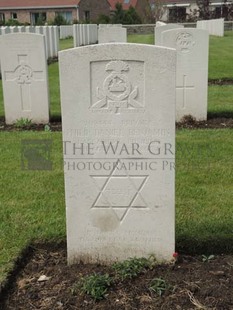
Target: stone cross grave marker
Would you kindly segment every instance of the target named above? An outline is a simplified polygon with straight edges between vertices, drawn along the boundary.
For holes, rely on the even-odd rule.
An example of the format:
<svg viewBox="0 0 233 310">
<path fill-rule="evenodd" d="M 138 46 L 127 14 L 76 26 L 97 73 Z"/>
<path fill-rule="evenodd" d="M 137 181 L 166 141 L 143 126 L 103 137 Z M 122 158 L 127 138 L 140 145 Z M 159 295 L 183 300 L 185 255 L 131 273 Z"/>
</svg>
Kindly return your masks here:
<svg viewBox="0 0 233 310">
<path fill-rule="evenodd" d="M 49 123 L 49 103 L 48 86 L 47 67 L 45 53 L 45 49 L 44 36 L 38 34 L 18 33 L 6 35 L 0 37 L 0 50 L 4 100 L 5 115 L 6 123 L 9 124 L 14 123 L 17 119 L 24 118 L 30 119 L 35 123 Z"/>
<path fill-rule="evenodd" d="M 175 29 L 162 32 L 162 45 L 168 47 L 177 48 L 177 60 L 176 83 L 176 121 L 180 121 L 185 115 L 190 115 L 199 120 L 207 120 L 207 102 L 208 80 L 208 53 L 209 41 L 208 32 L 204 30 L 189 28 L 183 29 Z"/>
<path fill-rule="evenodd" d="M 67 226 L 68 260 L 70 264 L 78 261 L 108 263 L 133 257 L 140 257 L 155 254 L 159 260 L 171 260 L 174 249 L 174 154 L 175 132 L 175 50 L 162 47 L 111 43 L 79 48 L 60 52 L 59 56 L 61 97 L 62 107 L 63 135 Z"/>
</svg>

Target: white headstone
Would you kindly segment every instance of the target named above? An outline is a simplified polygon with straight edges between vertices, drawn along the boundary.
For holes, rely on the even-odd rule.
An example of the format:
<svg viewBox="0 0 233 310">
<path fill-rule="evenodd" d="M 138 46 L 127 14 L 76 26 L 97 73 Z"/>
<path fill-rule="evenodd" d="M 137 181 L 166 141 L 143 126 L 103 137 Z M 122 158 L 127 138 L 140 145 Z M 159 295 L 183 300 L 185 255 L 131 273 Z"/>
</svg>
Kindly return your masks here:
<svg viewBox="0 0 233 310">
<path fill-rule="evenodd" d="M 20 33 L 16 34 L 10 34 L 0 37 L 1 64 L 3 88 L 5 113 L 6 124 L 14 123 L 17 119 L 24 118 L 31 119 L 33 123 L 49 123 L 49 102 L 48 87 L 47 66 L 45 54 L 45 47 L 44 36 L 37 34 Z"/>
<path fill-rule="evenodd" d="M 101 43 L 122 42 L 121 43 L 127 42 L 127 29 L 122 27 L 103 27 L 98 29 L 98 42 Z"/>
<path fill-rule="evenodd" d="M 61 25 L 60 28 L 60 39 L 64 39 L 69 37 L 73 37 L 73 26 L 71 25 Z"/>
<path fill-rule="evenodd" d="M 208 59 L 209 39 L 208 32 L 204 30 L 189 28 L 182 29 L 175 29 L 163 32 L 162 35 L 162 45 L 168 47 L 177 48 L 177 62 L 176 85 L 176 120 L 180 121 L 184 115 L 191 115 L 198 120 L 207 120 L 207 108 L 208 74 Z"/>
<path fill-rule="evenodd" d="M 198 29 L 202 29 L 207 30 L 210 35 L 220 36 L 224 36 L 224 18 L 219 18 L 221 19 L 205 20 L 197 21 L 197 27 Z"/>
<path fill-rule="evenodd" d="M 175 236 L 174 231 L 174 154 L 175 132 L 175 50 L 159 47 L 134 44 L 118 44 L 112 43 L 71 49 L 59 53 L 60 79 L 62 110 L 66 206 L 67 220 L 68 262 L 73 263 L 78 261 L 108 263 L 133 257 L 144 257 L 154 253 L 159 260 L 171 260 L 174 249 Z"/>
<path fill-rule="evenodd" d="M 155 38 L 155 44 L 158 45 L 162 45 L 161 38 L 162 32 L 173 29 L 181 28 L 185 28 L 184 27 L 183 25 L 173 24 L 166 24 L 168 25 L 164 25 L 156 26 L 155 29 L 155 34 L 154 32 Z"/>
</svg>

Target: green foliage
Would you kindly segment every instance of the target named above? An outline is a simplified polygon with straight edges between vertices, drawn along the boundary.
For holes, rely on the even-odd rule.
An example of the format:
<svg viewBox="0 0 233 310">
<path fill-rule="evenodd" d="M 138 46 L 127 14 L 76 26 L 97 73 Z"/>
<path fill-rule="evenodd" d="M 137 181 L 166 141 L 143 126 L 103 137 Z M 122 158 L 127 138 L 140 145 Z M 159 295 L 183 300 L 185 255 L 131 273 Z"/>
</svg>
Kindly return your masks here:
<svg viewBox="0 0 233 310">
<path fill-rule="evenodd" d="M 216 257 L 213 255 L 208 255 L 210 256 L 206 255 L 202 255 L 202 260 L 203 262 L 207 262 L 207 263 L 211 261 L 209 260 L 212 260 Z"/>
<path fill-rule="evenodd" d="M 10 19 L 5 22 L 5 26 L 18 26 L 23 25 L 21 23 L 14 19 Z"/>
<path fill-rule="evenodd" d="M 141 24 L 142 22 L 140 17 L 134 8 L 131 5 L 130 8 L 128 10 L 124 11 L 122 5 L 123 4 L 117 3 L 115 7 L 115 11 L 114 11 L 112 16 L 111 21 L 113 24 Z"/>
<path fill-rule="evenodd" d="M 57 14 L 53 22 L 53 24 L 58 26 L 63 25 L 67 25 L 69 24 L 66 20 L 61 14 Z"/>
<path fill-rule="evenodd" d="M 210 6 L 210 0 L 196 0 L 197 6 L 198 6 L 199 16 L 202 19 L 207 20 L 211 19 L 213 14 L 211 9 Z"/>
<path fill-rule="evenodd" d="M 39 26 L 44 26 L 46 21 L 43 15 L 41 14 L 39 14 L 39 16 L 37 20 L 36 21 L 36 25 Z"/>
<path fill-rule="evenodd" d="M 118 262 L 113 264 L 112 267 L 116 273 L 117 277 L 118 277 L 122 280 L 129 278 L 130 279 L 135 277 L 145 270 L 146 268 L 150 268 L 152 265 L 152 260 L 151 260 L 144 258 L 131 258 L 122 262 Z"/>
<path fill-rule="evenodd" d="M 44 131 L 47 132 L 51 132 L 52 131 L 49 125 L 47 123 L 44 127 Z"/>
<path fill-rule="evenodd" d="M 116 24 L 120 24 L 123 23 L 124 19 L 124 14 L 125 14 L 123 9 L 122 4 L 118 3 L 115 6 L 115 11 L 113 12 L 112 19 L 111 18 L 112 23 Z"/>
<path fill-rule="evenodd" d="M 160 296 L 161 296 L 166 292 L 164 291 L 172 290 L 172 287 L 167 283 L 166 282 L 164 279 L 160 278 L 156 278 L 152 280 L 149 288 L 152 292 L 154 292 Z"/>
<path fill-rule="evenodd" d="M 130 6 L 128 10 L 126 12 L 125 10 L 124 22 L 122 23 L 127 24 L 141 24 L 142 22 L 141 18 L 140 17 L 136 11 L 134 7 Z"/>
<path fill-rule="evenodd" d="M 109 16 L 102 14 L 100 14 L 97 20 L 97 24 L 107 24 L 111 23 L 111 20 Z"/>
<path fill-rule="evenodd" d="M 90 295 L 95 301 L 103 299 L 106 293 L 112 282 L 112 278 L 107 274 L 102 275 L 94 273 L 93 275 L 90 275 L 83 278 L 72 288 L 72 294 L 76 294 L 79 288 L 83 293 Z"/>
<path fill-rule="evenodd" d="M 15 123 L 15 127 L 20 128 L 21 128 L 32 125 L 32 120 L 27 118 L 19 118 L 21 119 L 17 119 Z"/>
</svg>

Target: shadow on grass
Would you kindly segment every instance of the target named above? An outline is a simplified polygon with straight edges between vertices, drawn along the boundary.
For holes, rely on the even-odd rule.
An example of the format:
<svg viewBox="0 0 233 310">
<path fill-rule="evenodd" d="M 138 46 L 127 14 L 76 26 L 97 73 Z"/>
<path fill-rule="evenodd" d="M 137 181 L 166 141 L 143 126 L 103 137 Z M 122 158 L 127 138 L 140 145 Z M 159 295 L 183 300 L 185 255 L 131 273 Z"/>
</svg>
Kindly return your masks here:
<svg viewBox="0 0 233 310">
<path fill-rule="evenodd" d="M 228 235 L 230 236 L 223 236 L 203 239 L 193 238 L 189 238 L 185 236 L 181 236 L 177 238 L 176 243 L 176 249 L 180 254 L 193 255 L 201 255 L 203 254 L 208 255 L 215 254 L 213 255 L 224 254 L 232 254 L 233 252 L 233 247 L 232 236 Z"/>
<path fill-rule="evenodd" d="M 218 118 L 233 118 L 233 111 L 222 111 L 220 112 L 208 112 L 207 118 L 208 120 Z"/>
</svg>

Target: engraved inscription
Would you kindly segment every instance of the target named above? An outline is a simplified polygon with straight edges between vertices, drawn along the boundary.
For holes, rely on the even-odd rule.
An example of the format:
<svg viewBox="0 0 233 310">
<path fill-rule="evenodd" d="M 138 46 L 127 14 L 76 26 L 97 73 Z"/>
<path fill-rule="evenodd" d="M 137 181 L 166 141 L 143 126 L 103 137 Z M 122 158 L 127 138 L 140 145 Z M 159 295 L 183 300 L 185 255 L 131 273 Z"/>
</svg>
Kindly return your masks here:
<svg viewBox="0 0 233 310">
<path fill-rule="evenodd" d="M 183 53 L 187 53 L 190 52 L 190 51 L 195 44 L 195 42 L 191 33 L 185 32 L 180 32 L 176 39 L 176 43 L 177 49 Z"/>
<path fill-rule="evenodd" d="M 92 98 L 92 103 L 91 108 L 93 111 L 110 112 L 118 114 L 122 112 L 131 110 L 131 111 L 143 109 L 144 107 L 143 89 L 144 79 L 143 68 L 141 70 L 140 80 L 134 78 L 132 74 L 133 72 L 133 64 L 125 61 L 118 60 L 116 61 L 111 61 L 105 64 L 105 69 L 101 63 L 98 65 L 102 65 L 101 71 L 102 71 L 104 79 L 102 81 L 96 76 L 91 76 L 92 80 L 95 78 L 99 83 L 93 87 L 92 92 L 96 93 L 95 98 Z M 138 62 L 137 67 L 139 63 L 139 66 L 143 67 L 142 63 Z M 91 72 L 94 74 L 96 72 Z"/>
<path fill-rule="evenodd" d="M 5 74 L 5 78 L 6 82 L 15 82 L 20 88 L 20 93 L 21 107 L 23 111 L 31 111 L 31 100 L 32 102 L 31 93 L 31 85 L 33 81 L 35 81 L 42 80 L 43 76 L 43 72 L 41 71 L 33 71 L 33 70 L 28 63 L 28 59 L 27 55 L 18 55 L 18 64 L 14 71 L 6 71 Z"/>
<path fill-rule="evenodd" d="M 99 192 L 92 206 L 93 209 L 111 209 L 117 217 L 118 221 L 122 222 L 128 213 L 130 209 L 144 209 L 148 208 L 147 204 L 142 195 L 141 192 L 149 176 L 147 175 L 129 175 L 127 171 L 117 171 L 117 164 L 113 169 L 109 175 L 91 175 L 92 178 L 99 191 Z M 120 162 L 118 159 L 118 163 Z"/>
<path fill-rule="evenodd" d="M 176 86 L 176 90 L 182 92 L 182 109 L 185 109 L 186 108 L 187 100 L 187 90 L 193 90 L 194 88 L 194 86 L 188 86 L 187 83 L 187 76 L 185 75 L 183 75 L 183 82 L 181 86 Z"/>
</svg>

